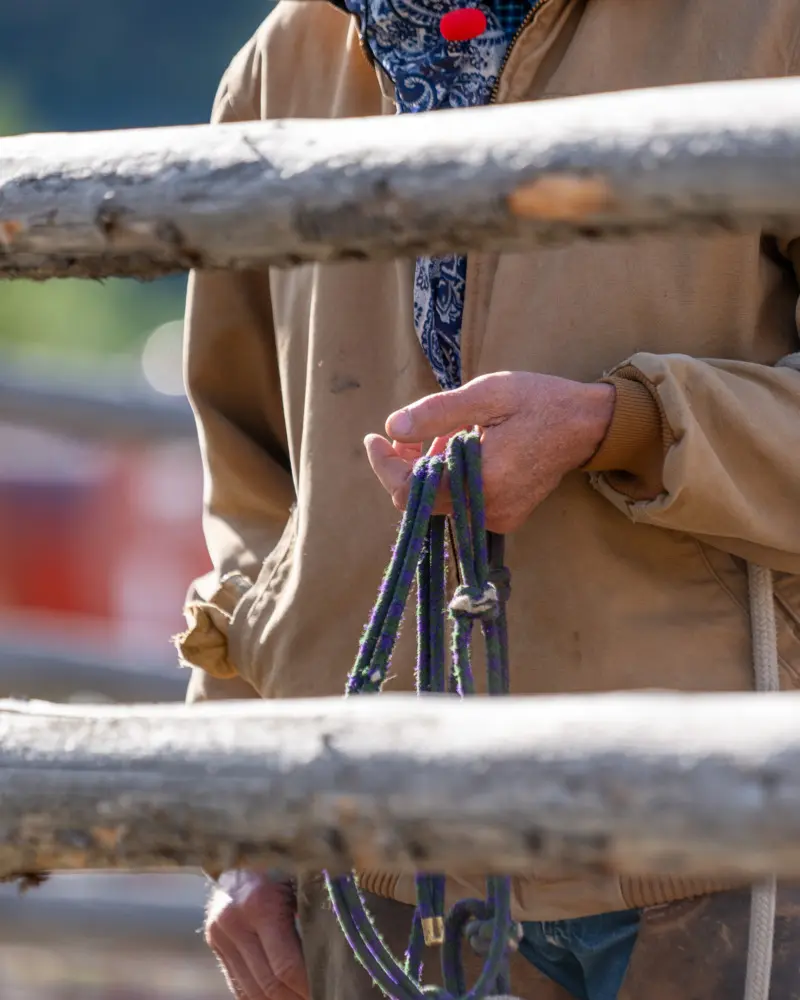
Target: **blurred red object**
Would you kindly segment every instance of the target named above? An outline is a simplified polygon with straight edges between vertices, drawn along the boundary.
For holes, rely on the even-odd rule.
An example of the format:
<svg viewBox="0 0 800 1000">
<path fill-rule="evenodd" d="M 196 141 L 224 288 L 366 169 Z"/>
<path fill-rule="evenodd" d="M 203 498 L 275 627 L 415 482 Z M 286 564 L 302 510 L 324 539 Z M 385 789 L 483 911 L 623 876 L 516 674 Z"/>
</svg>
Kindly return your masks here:
<svg viewBox="0 0 800 1000">
<path fill-rule="evenodd" d="M 202 472 L 197 446 L 189 441 L 125 450 L 80 443 L 26 428 L 0 427 L 0 608 L 4 614 L 39 612 L 105 622 L 120 640 L 162 647 L 170 635 L 181 627 L 183 598 L 190 580 L 209 567 L 201 532 Z"/>
</svg>

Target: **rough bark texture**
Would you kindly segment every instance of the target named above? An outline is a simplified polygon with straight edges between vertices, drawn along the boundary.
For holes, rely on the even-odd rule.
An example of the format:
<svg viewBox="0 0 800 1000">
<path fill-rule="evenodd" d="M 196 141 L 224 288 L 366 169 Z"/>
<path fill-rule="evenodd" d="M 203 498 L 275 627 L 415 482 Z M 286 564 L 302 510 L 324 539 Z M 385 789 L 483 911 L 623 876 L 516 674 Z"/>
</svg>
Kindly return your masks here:
<svg viewBox="0 0 800 1000">
<path fill-rule="evenodd" d="M 391 696 L 290 702 L 90 708 L 65 708 L 36 703 L 0 703 L 0 875 L 58 869 L 266 866 L 305 869 L 395 866 L 407 869 L 518 872 L 604 871 L 626 873 L 800 875 L 800 693 L 774 695 L 687 696 L 656 694 L 456 700 Z"/>
<path fill-rule="evenodd" d="M 192 268 L 245 268 L 257 265 L 372 258 L 451 250 L 522 249 L 537 243 L 657 230 L 682 225 L 697 229 L 764 227 L 768 231 L 792 230 L 800 217 L 796 164 L 800 147 L 800 81 L 783 80 L 713 84 L 423 115 L 332 121 L 294 121 L 97 134 L 17 137 L 0 140 L 0 275 L 33 277 L 130 275 L 146 277 Z"/>
</svg>

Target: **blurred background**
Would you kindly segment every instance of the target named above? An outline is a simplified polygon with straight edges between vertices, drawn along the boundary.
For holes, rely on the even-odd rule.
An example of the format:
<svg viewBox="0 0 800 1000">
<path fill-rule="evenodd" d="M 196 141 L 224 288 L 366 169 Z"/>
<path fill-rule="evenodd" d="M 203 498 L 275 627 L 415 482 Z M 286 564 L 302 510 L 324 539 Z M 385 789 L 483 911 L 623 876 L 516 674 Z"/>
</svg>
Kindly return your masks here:
<svg viewBox="0 0 800 1000">
<path fill-rule="evenodd" d="M 64 701 L 182 700 L 185 678 L 176 667 L 168 637 L 182 628 L 181 604 L 189 581 L 208 567 L 199 524 L 202 482 L 193 424 L 181 383 L 180 361 L 185 278 L 142 284 L 131 281 L 0 282 L 0 695 Z M 269 10 L 269 0 L 8 0 L 0 6 L 0 136 L 24 132 L 88 130 L 194 123 L 207 120 L 217 83 L 228 62 Z M 199 874 L 171 876 L 57 876 L 21 897 L 14 886 L 0 886 L 0 997 L 4 1000 L 168 1000 L 221 1000 L 227 992 L 199 933 L 206 887 Z"/>
</svg>

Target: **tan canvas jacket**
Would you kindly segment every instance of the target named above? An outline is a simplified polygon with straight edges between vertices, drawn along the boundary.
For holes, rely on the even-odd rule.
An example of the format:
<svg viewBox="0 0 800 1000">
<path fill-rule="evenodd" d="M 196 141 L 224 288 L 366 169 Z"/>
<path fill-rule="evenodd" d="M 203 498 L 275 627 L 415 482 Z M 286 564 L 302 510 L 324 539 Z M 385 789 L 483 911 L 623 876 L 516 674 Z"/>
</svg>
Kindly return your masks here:
<svg viewBox="0 0 800 1000">
<path fill-rule="evenodd" d="M 464 380 L 496 370 L 531 370 L 587 381 L 612 373 L 618 390 L 612 427 L 590 470 L 572 473 L 506 545 L 514 586 L 509 612 L 513 692 L 520 694 L 650 688 L 726 691 L 752 687 L 745 559 L 775 569 L 781 667 L 785 687 L 800 687 L 800 373 L 772 366 L 799 346 L 795 319 L 798 291 L 791 234 L 756 233 L 657 237 L 605 244 L 580 243 L 518 255 L 471 255 L 462 341 Z M 206 534 L 215 572 L 193 585 L 187 605 L 188 631 L 177 640 L 183 662 L 194 666 L 189 698 L 330 696 L 341 694 L 396 531 L 397 515 L 365 461 L 362 438 L 381 429 L 389 412 L 436 389 L 411 323 L 413 261 L 299 267 L 288 271 L 195 274 L 191 279 L 187 326 L 187 381 L 198 420 L 206 472 Z M 513 47 L 501 79 L 498 100 L 509 102 L 684 83 L 795 74 L 800 22 L 794 0 L 547 0 Z M 283 1 L 234 60 L 221 84 L 213 116 L 217 122 L 283 117 L 326 118 L 394 113 L 362 51 L 353 21 L 328 3 Z M 555 879 L 515 880 L 516 915 L 531 919 L 556 919 L 667 901 L 712 887 L 680 879 Z M 408 877 L 372 873 L 364 880 L 374 891 L 408 901 L 414 889 Z M 413 630 L 408 629 L 396 656 L 393 691 L 412 686 Z"/>
</svg>

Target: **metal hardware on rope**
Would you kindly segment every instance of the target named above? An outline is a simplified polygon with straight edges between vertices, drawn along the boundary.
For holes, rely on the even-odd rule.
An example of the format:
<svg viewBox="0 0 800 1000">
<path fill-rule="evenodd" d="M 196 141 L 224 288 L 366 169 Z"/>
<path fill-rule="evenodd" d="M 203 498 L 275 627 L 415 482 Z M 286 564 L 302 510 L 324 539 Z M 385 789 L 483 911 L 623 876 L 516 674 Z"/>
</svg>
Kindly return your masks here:
<svg viewBox="0 0 800 1000">
<path fill-rule="evenodd" d="M 408 504 L 402 520 L 394 552 L 347 684 L 346 695 L 379 692 L 383 685 L 415 575 L 417 583 L 417 693 L 449 693 L 464 696 L 476 693 L 470 653 L 473 625 L 480 620 L 487 656 L 487 687 L 489 694 L 501 695 L 509 692 L 508 650 L 505 605 L 509 595 L 509 572 L 505 569 L 503 537 L 486 532 L 479 435 L 473 431 L 453 437 L 444 456 L 425 457 L 415 465 Z M 353 875 L 336 878 L 326 877 L 329 894 L 341 926 L 353 950 L 378 987 L 392 1000 L 418 1000 L 433 993 L 440 1000 L 472 1000 L 509 993 L 508 960 L 519 939 L 519 929 L 510 916 L 510 879 L 499 877 L 487 878 L 487 900 L 463 899 L 445 913 L 445 876 L 425 873 L 416 877 L 417 904 L 404 963 L 400 963 L 387 948 L 372 921 Z M 445 559 L 446 517 L 432 514 L 436 493 L 446 469 L 449 475 L 459 587 L 446 608 Z M 442 988 L 421 985 L 423 945 L 442 945 Z M 486 961 L 476 983 L 467 991 L 463 969 L 462 946 L 464 938 Z M 445 621 L 448 614 L 452 621 L 451 667 L 446 664 Z"/>
</svg>

